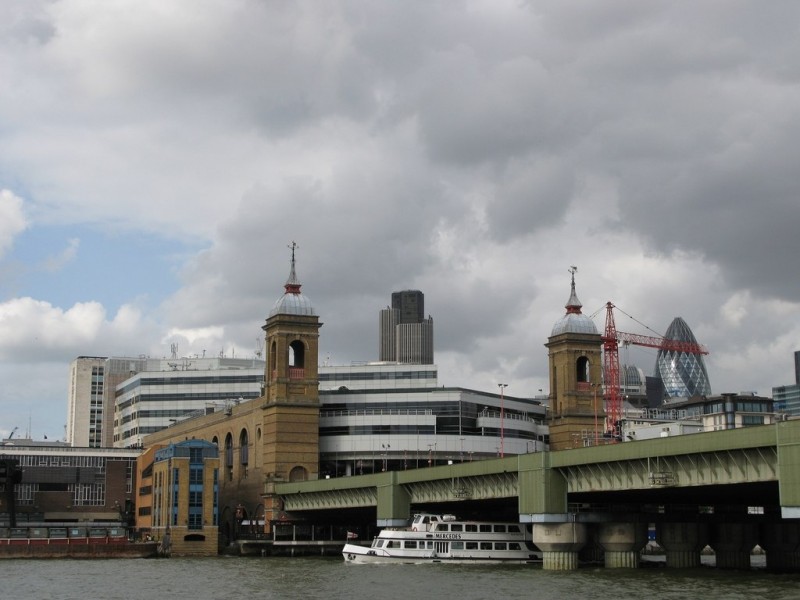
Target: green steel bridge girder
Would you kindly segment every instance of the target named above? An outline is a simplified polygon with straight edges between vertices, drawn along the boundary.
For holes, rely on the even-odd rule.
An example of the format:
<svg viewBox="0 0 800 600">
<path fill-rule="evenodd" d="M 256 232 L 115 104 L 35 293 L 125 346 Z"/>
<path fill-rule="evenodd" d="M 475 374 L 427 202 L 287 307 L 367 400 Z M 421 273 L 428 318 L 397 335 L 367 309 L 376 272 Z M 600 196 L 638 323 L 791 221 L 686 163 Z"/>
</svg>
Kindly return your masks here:
<svg viewBox="0 0 800 600">
<path fill-rule="evenodd" d="M 784 518 L 800 518 L 800 424 L 800 420 L 743 429 L 695 434 L 554 452 L 542 452 L 496 459 L 417 469 L 276 485 L 276 492 L 283 497 L 285 510 L 292 512 L 370 507 L 376 507 L 379 522 L 391 522 L 407 518 L 410 506 L 464 500 L 481 500 L 518 498 L 519 514 L 563 514 L 568 512 L 568 499 L 571 494 L 594 492 L 601 494 L 624 491 L 690 488 L 700 486 L 723 486 L 747 483 L 777 482 Z"/>
</svg>

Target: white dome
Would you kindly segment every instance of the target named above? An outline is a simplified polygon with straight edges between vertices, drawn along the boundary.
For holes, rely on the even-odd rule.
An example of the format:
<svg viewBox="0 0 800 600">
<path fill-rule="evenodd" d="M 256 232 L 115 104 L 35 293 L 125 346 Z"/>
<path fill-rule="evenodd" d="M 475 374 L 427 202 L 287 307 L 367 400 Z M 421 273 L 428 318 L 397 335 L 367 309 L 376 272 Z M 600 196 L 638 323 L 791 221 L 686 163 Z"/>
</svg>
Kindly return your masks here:
<svg viewBox="0 0 800 600">
<path fill-rule="evenodd" d="M 301 315 L 310 316 L 316 315 L 310 299 L 300 293 L 287 292 L 282 297 L 277 300 L 269 314 L 270 317 L 279 314 Z"/>
<path fill-rule="evenodd" d="M 599 334 L 593 321 L 587 316 L 581 313 L 567 313 L 554 325 L 550 337 L 565 333 Z"/>
</svg>

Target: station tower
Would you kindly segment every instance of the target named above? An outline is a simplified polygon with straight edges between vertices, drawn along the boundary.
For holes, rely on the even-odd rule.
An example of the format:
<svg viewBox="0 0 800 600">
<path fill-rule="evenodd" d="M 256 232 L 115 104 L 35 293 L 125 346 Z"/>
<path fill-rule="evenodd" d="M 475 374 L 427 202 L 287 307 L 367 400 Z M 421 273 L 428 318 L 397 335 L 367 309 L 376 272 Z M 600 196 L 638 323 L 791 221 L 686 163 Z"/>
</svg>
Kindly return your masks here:
<svg viewBox="0 0 800 600">
<path fill-rule="evenodd" d="M 291 242 L 291 267 L 284 294 L 276 301 L 263 327 L 266 337 L 265 387 L 261 407 L 263 411 L 263 461 L 262 472 L 265 476 L 265 493 L 264 502 L 267 518 L 281 510 L 274 492 L 274 483 L 317 479 L 319 468 L 319 414 L 320 410 L 318 360 L 320 322 L 309 299 L 301 293 L 295 269 L 295 252 L 297 245 Z"/>
<path fill-rule="evenodd" d="M 576 294 L 575 275 L 577 268 L 573 266 L 569 270 L 571 274 L 571 291 L 564 316 L 554 325 L 546 346 L 549 352 L 550 408 L 548 419 L 550 435 L 550 450 L 558 450 L 576 447 L 599 440 L 605 429 L 605 413 L 603 405 L 601 336 L 592 320 L 581 312 L 582 305 Z"/>
</svg>

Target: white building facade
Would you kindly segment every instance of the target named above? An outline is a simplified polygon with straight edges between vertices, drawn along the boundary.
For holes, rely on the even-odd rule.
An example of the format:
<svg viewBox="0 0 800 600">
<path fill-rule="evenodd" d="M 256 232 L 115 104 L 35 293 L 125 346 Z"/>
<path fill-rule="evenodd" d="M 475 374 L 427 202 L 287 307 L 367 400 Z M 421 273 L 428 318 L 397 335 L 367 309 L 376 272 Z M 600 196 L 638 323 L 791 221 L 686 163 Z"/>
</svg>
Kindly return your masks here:
<svg viewBox="0 0 800 600">
<path fill-rule="evenodd" d="M 116 386 L 114 407 L 113 438 L 114 447 L 139 447 L 144 436 L 161 430 L 179 421 L 198 415 L 225 409 L 233 404 L 260 397 L 263 389 L 265 361 L 253 359 L 214 358 L 184 358 L 180 359 L 148 359 L 144 370 L 134 374 Z"/>
<path fill-rule="evenodd" d="M 320 472 L 322 476 L 336 477 L 387 470 L 400 470 L 540 451 L 548 447 L 549 440 L 545 417 L 546 406 L 539 400 L 518 398 L 454 387 L 439 387 L 436 365 L 414 365 L 381 362 L 358 365 L 320 368 Z"/>
</svg>

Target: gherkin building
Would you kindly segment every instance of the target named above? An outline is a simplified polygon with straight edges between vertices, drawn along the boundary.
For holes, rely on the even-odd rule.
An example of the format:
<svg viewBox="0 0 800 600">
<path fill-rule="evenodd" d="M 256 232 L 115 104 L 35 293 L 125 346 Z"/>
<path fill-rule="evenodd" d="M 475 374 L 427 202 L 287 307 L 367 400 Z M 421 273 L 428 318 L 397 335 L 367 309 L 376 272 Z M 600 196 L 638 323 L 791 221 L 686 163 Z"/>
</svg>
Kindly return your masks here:
<svg viewBox="0 0 800 600">
<path fill-rule="evenodd" d="M 672 398 L 711 395 L 711 388 L 705 365 L 701 354 L 696 354 L 660 349 L 657 354 L 655 370 L 655 376 L 660 378 L 663 382 L 665 398 Z M 693 333 L 685 321 L 677 316 L 672 322 L 666 332 L 665 338 L 684 342 L 697 343 Z"/>
</svg>

